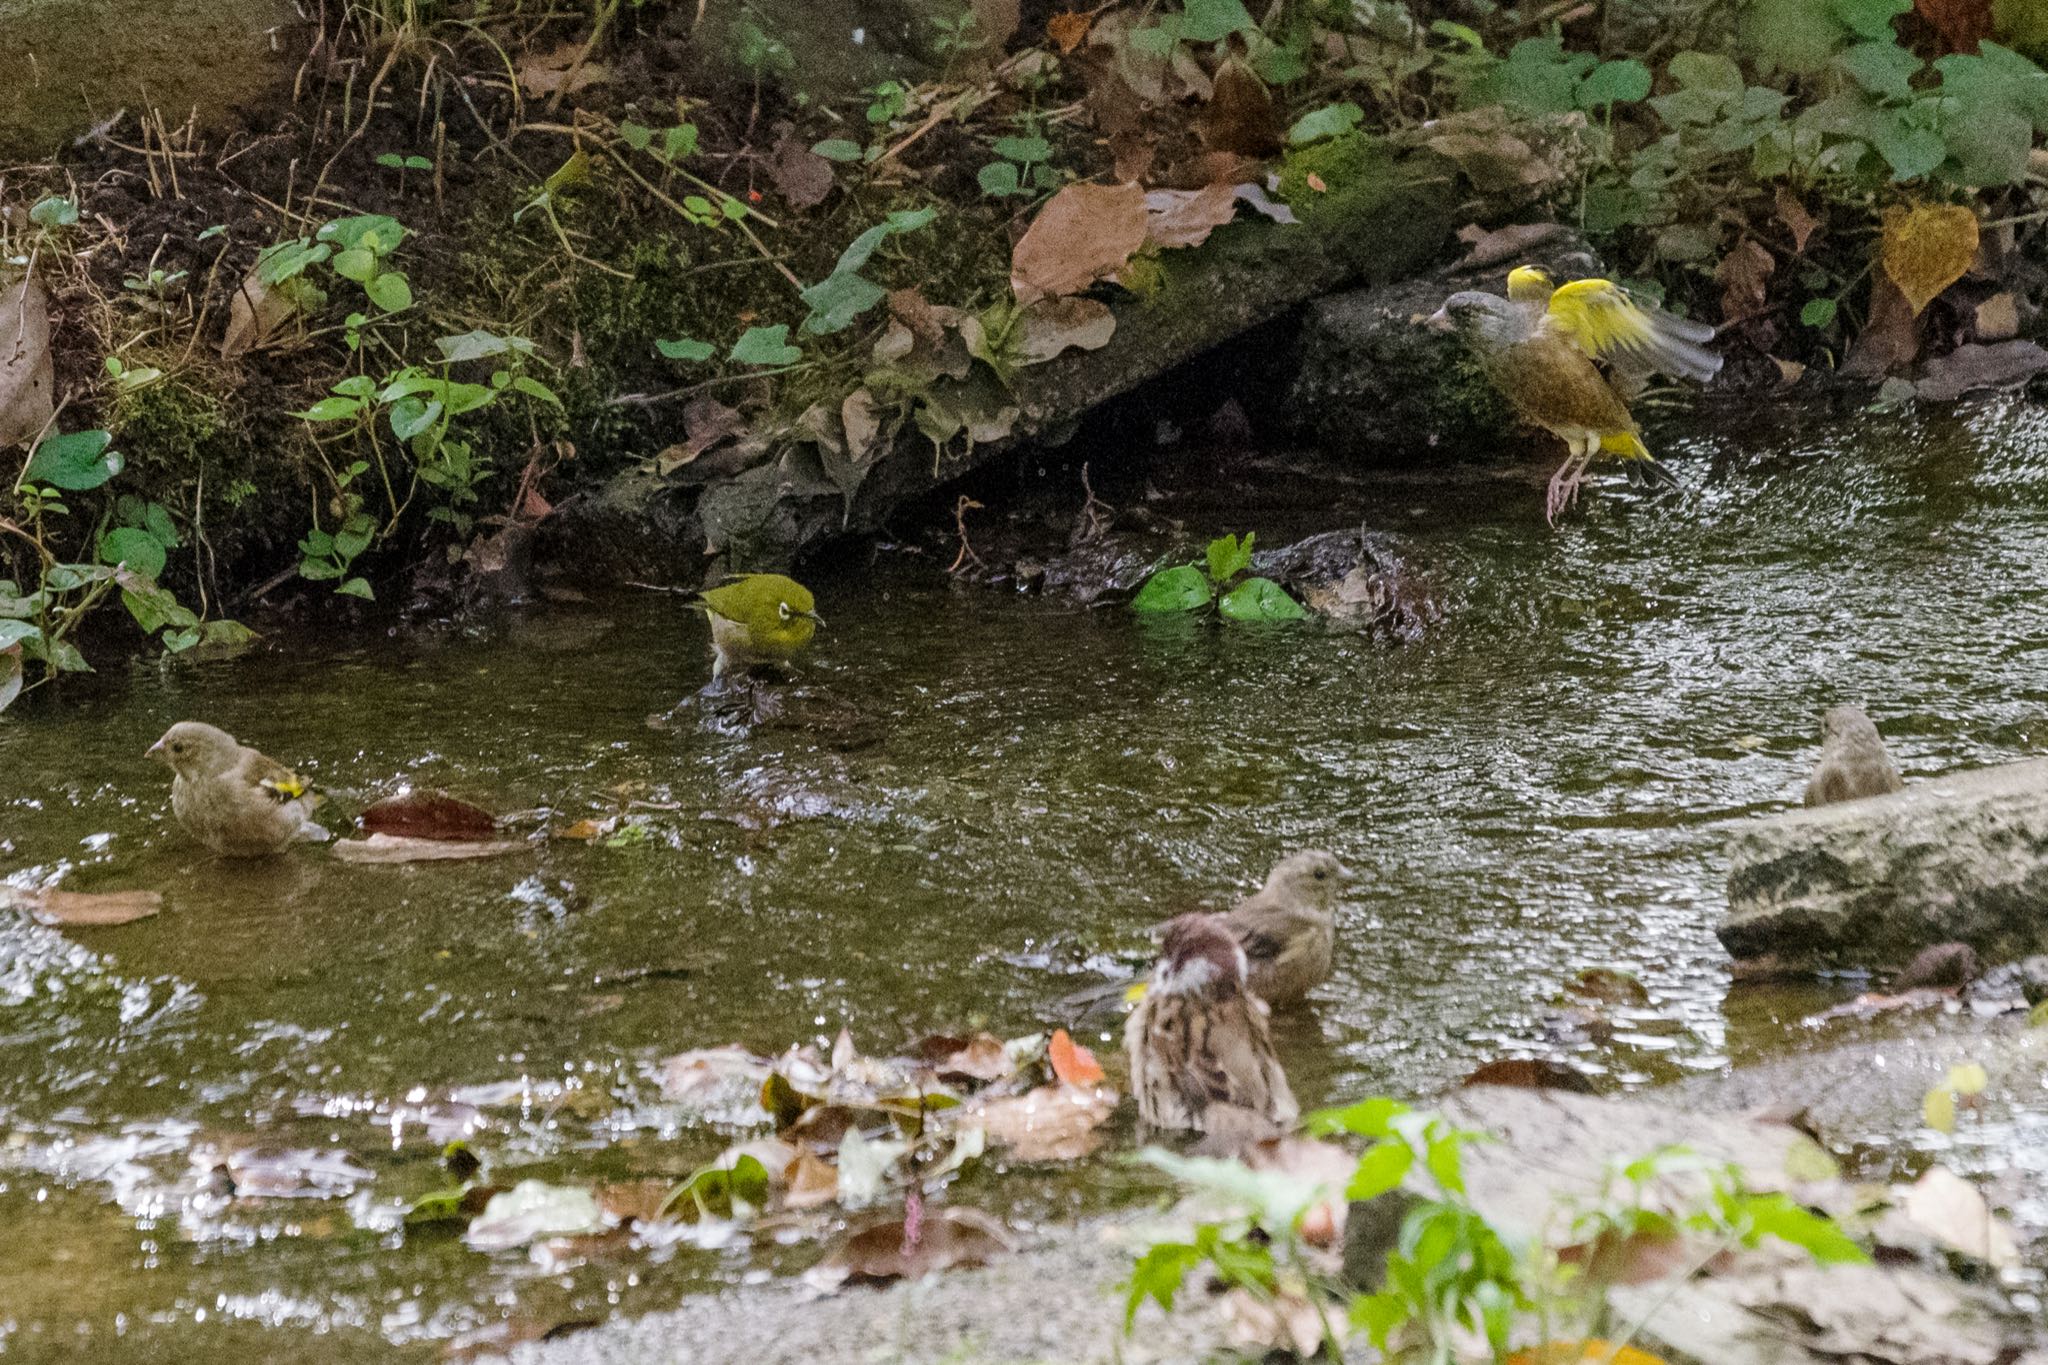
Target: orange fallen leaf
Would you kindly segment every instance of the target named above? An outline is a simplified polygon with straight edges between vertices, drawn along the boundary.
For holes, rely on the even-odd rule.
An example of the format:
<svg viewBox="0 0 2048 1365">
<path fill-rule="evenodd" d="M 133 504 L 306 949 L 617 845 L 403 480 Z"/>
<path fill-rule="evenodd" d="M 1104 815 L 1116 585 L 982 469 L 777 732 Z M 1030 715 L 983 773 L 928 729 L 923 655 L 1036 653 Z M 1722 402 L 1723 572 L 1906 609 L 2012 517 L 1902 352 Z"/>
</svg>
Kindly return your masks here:
<svg viewBox="0 0 2048 1365">
<path fill-rule="evenodd" d="M 496 818 L 487 811 L 439 790 L 408 791 L 375 802 L 363 811 L 358 821 L 364 832 L 427 840 L 462 841 L 491 839 L 497 828 Z"/>
<path fill-rule="evenodd" d="M 1605 1339 L 1592 1338 L 1577 1342 L 1552 1342 L 1534 1350 L 1519 1352 L 1509 1357 L 1506 1365 L 1669 1365 L 1662 1358 L 1629 1346 L 1611 1346 Z"/>
<path fill-rule="evenodd" d="M 1048 1058 L 1055 1076 L 1066 1085 L 1087 1086 L 1101 1083 L 1105 1078 L 1105 1073 L 1090 1050 L 1075 1043 L 1065 1029 L 1056 1029 L 1048 1042 Z"/>
<path fill-rule="evenodd" d="M 1094 21 L 1093 13 L 1064 11 L 1052 14 L 1046 21 L 1046 32 L 1063 54 L 1070 54 L 1087 38 Z"/>
<path fill-rule="evenodd" d="M 1317 173 L 1311 172 L 1306 175 L 1306 183 L 1309 188 L 1319 193 L 1327 191 L 1327 185 Z"/>
<path fill-rule="evenodd" d="M 1977 256 L 1980 236 L 1979 221 L 1973 209 L 1957 204 L 1920 203 L 1910 208 L 1891 208 L 1884 216 L 1880 259 L 1885 275 L 1903 291 L 1915 319 L 1931 301 L 1967 272 Z"/>
</svg>

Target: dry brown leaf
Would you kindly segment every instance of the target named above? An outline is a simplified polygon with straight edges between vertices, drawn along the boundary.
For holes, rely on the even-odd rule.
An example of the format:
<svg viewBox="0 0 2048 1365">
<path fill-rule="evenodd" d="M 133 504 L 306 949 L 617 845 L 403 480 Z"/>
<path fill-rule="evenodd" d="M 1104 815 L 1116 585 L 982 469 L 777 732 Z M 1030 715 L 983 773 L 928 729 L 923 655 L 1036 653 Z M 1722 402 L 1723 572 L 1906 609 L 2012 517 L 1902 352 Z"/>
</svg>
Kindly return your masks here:
<svg viewBox="0 0 2048 1365">
<path fill-rule="evenodd" d="M 1013 250 L 1012 287 L 1018 302 L 1027 304 L 1041 297 L 1075 294 L 1121 270 L 1146 241 L 1147 219 L 1144 190 L 1135 183 L 1110 186 L 1082 183 L 1065 186 L 1046 203 Z"/>
<path fill-rule="evenodd" d="M 1886 276 L 1898 286 L 1916 319 L 1931 301 L 1970 269 L 1978 250 L 1980 231 L 1976 212 L 1964 205 L 1923 203 L 1910 208 L 1893 208 L 1885 213 L 1880 260 Z"/>
<path fill-rule="evenodd" d="M 1914 0 L 1914 10 L 1940 38 L 1945 53 L 1977 54 L 1981 40 L 1993 37 L 1995 30 L 1992 0 Z"/>
<path fill-rule="evenodd" d="M 2018 335 L 2020 319 L 2015 296 L 2010 292 L 2002 291 L 1983 301 L 1973 310 L 1972 331 L 1976 342 L 1993 343 L 2012 339 Z"/>
<path fill-rule="evenodd" d="M 1233 57 L 1225 61 L 1215 74 L 1212 94 L 1195 119 L 1196 132 L 1209 149 L 1251 157 L 1267 157 L 1281 150 L 1283 125 L 1271 95 L 1263 81 L 1239 59 Z"/>
<path fill-rule="evenodd" d="M 1723 258 L 1716 270 L 1715 277 L 1722 290 L 1721 307 L 1724 321 L 1733 321 L 1750 317 L 1762 311 L 1767 303 L 1769 281 L 1775 269 L 1775 258 L 1756 240 L 1745 238 Z"/>
<path fill-rule="evenodd" d="M 1821 225 L 1820 221 L 1808 212 L 1795 193 L 1782 181 L 1775 191 L 1775 208 L 1778 218 L 1792 234 L 1794 254 L 1803 254 L 1807 243 L 1813 234 Z"/>
<path fill-rule="evenodd" d="M 40 924 L 51 926 L 103 927 L 123 924 L 156 915 L 162 908 L 163 898 L 159 892 L 142 890 L 101 893 L 87 893 L 0 886 L 0 908 L 10 908 L 27 913 Z"/>
<path fill-rule="evenodd" d="M 1926 365 L 1915 392 L 1922 400 L 1947 402 L 1971 391 L 2017 388 L 2048 368 L 2048 352 L 2032 340 L 2012 340 L 1990 345 L 1966 344 Z"/>
<path fill-rule="evenodd" d="M 1205 241 L 1216 227 L 1229 223 L 1235 216 L 1237 197 L 1235 186 L 1228 183 L 1211 183 L 1203 188 L 1191 190 L 1158 189 L 1144 194 L 1148 239 L 1163 249 L 1194 247 Z"/>
<path fill-rule="evenodd" d="M 1100 349 L 1112 338 L 1116 327 L 1115 315 L 1102 301 L 1082 297 L 1042 298 L 1021 312 L 1018 333 L 1018 364 L 1023 365 L 1037 364 L 1052 359 L 1070 347 L 1088 351 Z"/>
<path fill-rule="evenodd" d="M 808 1151 L 799 1151 L 797 1155 L 784 1169 L 784 1179 L 787 1186 L 782 1206 L 789 1209 L 805 1209 L 822 1206 L 837 1201 L 839 1189 L 838 1172 L 834 1166 Z"/>
<path fill-rule="evenodd" d="M 1572 994 L 1614 1005 L 1647 1006 L 1652 1002 L 1649 991 L 1637 978 L 1625 970 L 1612 967 L 1595 966 L 1580 970 L 1566 985 L 1565 989 Z"/>
<path fill-rule="evenodd" d="M 1992 1211 L 1977 1188 L 1942 1166 L 1930 1167 L 1907 1192 L 1899 1207 L 1908 1221 L 1946 1247 L 1995 1268 L 2016 1264 L 2019 1253 L 2012 1233 Z"/>
<path fill-rule="evenodd" d="M 979 1033 L 969 1038 L 939 1035 L 922 1039 L 913 1050 L 914 1054 L 929 1063 L 941 1080 L 964 1080 L 995 1081 L 1014 1075 L 1017 1070 L 1002 1039 L 986 1033 Z"/>
<path fill-rule="evenodd" d="M 1850 377 L 1877 378 L 1898 373 L 1910 367 L 1917 358 L 1920 346 L 1917 313 L 1898 286 L 1881 273 L 1873 282 L 1870 309 L 1864 329 L 1851 345 L 1841 370 Z"/>
<path fill-rule="evenodd" d="M 296 296 L 287 291 L 273 289 L 261 280 L 258 270 L 253 269 L 238 287 L 231 300 L 229 317 L 219 350 L 223 358 L 230 358 L 261 347 L 272 335 L 299 311 Z"/>
<path fill-rule="evenodd" d="M 1116 1092 L 1106 1085 L 1082 1089 L 1061 1085 L 1040 1087 L 1021 1096 L 979 1097 L 960 1111 L 959 1127 L 981 1127 L 990 1140 L 1004 1145 L 1020 1160 L 1074 1160 L 1090 1154 L 1102 1141 L 1097 1130 L 1115 1110 Z"/>
<path fill-rule="evenodd" d="M 593 1191 L 600 1209 L 607 1217 L 622 1222 L 627 1221 L 650 1222 L 660 1217 L 669 1195 L 675 1188 L 676 1181 L 650 1178 L 597 1184 Z"/>
<path fill-rule="evenodd" d="M 1062 54 L 1071 54 L 1088 36 L 1094 17 L 1092 13 L 1067 11 L 1060 11 L 1049 16 L 1046 22 L 1047 33 Z"/>
<path fill-rule="evenodd" d="M 784 124 L 767 163 L 769 175 L 777 189 L 788 202 L 797 208 L 810 208 L 823 201 L 834 187 L 835 179 L 831 161 L 813 152 L 805 142 L 796 137 L 793 126 Z"/>
<path fill-rule="evenodd" d="M 384 834 L 373 834 L 362 840 L 340 840 L 334 846 L 334 855 L 345 861 L 366 864 L 399 864 L 415 862 L 478 859 L 516 851 L 526 846 L 520 841 L 478 841 L 460 842 L 409 838 Z"/>
<path fill-rule="evenodd" d="M 520 84 L 529 95 L 574 94 L 590 86 L 608 81 L 610 73 L 600 62 L 584 61 L 579 67 L 576 60 L 584 53 L 584 44 L 570 40 L 545 53 L 529 53 L 517 66 L 516 73 Z"/>
<path fill-rule="evenodd" d="M 443 841 L 468 841 L 489 839 L 497 830 L 497 820 L 491 813 L 439 790 L 406 792 L 372 803 L 359 817 L 359 824 L 366 833 L 380 833 L 404 838 Z"/>
<path fill-rule="evenodd" d="M 1053 1030 L 1047 1045 L 1047 1058 L 1049 1066 L 1058 1080 L 1069 1087 L 1078 1088 L 1092 1086 L 1103 1082 L 1105 1073 L 1091 1050 L 1076 1043 L 1063 1027 Z"/>
<path fill-rule="evenodd" d="M 1466 255 L 1454 269 L 1465 272 L 1492 267 L 1521 258 L 1565 233 L 1563 224 L 1547 223 L 1516 224 L 1488 230 L 1471 223 L 1456 234 L 1469 247 Z"/>
<path fill-rule="evenodd" d="M 870 390 L 864 387 L 855 390 L 841 402 L 841 420 L 846 440 L 848 457 L 855 462 L 865 461 L 873 452 L 880 434 L 881 422 L 874 396 Z"/>
<path fill-rule="evenodd" d="M 1490 1085 L 1534 1089 L 1556 1089 L 1576 1093 L 1593 1094 L 1594 1087 L 1588 1078 L 1563 1062 L 1545 1058 L 1500 1059 L 1482 1065 L 1466 1076 L 1460 1084 L 1468 1086 Z"/>
<path fill-rule="evenodd" d="M 954 1267 L 983 1265 L 1014 1248 L 1005 1226 L 996 1219 L 973 1208 L 951 1207 L 925 1213 L 918 1219 L 915 1241 L 906 1235 L 906 1218 L 893 1214 L 867 1219 L 850 1228 L 844 1241 L 808 1277 L 813 1284 L 832 1286 L 851 1280 L 915 1279 Z"/>
<path fill-rule="evenodd" d="M 53 376 L 46 294 L 38 282 L 26 277 L 0 295 L 0 449 L 36 438 L 48 424 L 53 412 Z"/>
<path fill-rule="evenodd" d="M 1804 374 L 1807 368 L 1804 363 L 1794 360 L 1772 357 L 1780 372 L 1780 386 L 1788 386 L 1797 382 Z"/>
</svg>

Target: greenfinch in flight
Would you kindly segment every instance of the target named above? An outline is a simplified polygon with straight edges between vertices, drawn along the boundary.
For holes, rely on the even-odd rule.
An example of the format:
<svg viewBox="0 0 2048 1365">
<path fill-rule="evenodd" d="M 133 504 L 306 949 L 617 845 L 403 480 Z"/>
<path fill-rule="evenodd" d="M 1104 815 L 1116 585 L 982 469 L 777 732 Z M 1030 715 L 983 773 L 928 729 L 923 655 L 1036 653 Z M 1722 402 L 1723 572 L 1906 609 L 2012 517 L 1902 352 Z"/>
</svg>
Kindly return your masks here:
<svg viewBox="0 0 2048 1365">
<path fill-rule="evenodd" d="M 169 766 L 173 770 L 172 811 L 185 832 L 214 852 L 233 857 L 254 857 L 276 854 L 293 842 L 326 840 L 331 835 L 311 817 L 320 797 L 290 770 L 211 724 L 184 720 L 170 727 L 145 755 Z"/>
<path fill-rule="evenodd" d="M 734 576 L 720 586 L 702 591 L 691 604 L 707 613 L 714 659 L 713 680 L 760 665 L 788 663 L 810 642 L 823 620 L 816 611 L 812 592 L 786 575 L 765 573 Z"/>
<path fill-rule="evenodd" d="M 1539 267 L 1521 266 L 1508 273 L 1508 298 L 1554 319 L 1557 326 L 1590 358 L 1607 363 L 1626 381 L 1624 393 L 1637 392 L 1649 375 L 1657 373 L 1704 383 L 1715 378 L 1724 362 L 1704 346 L 1716 336 L 1714 327 L 1670 314 L 1606 279 L 1581 279 L 1556 287 L 1550 275 Z"/>
</svg>

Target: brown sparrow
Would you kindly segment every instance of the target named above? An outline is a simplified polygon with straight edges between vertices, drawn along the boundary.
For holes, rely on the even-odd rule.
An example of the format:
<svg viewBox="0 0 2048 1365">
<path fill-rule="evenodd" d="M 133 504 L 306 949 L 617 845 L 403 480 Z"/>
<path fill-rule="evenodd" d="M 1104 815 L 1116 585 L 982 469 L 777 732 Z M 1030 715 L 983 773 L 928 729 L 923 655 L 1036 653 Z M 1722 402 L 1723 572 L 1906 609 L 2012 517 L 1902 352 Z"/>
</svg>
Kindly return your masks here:
<svg viewBox="0 0 2048 1365">
<path fill-rule="evenodd" d="M 1900 791 L 1904 785 L 1872 721 L 1860 707 L 1845 704 L 1830 709 L 1823 714 L 1821 759 L 1806 788 L 1804 803 L 1810 807 Z"/>
<path fill-rule="evenodd" d="M 1334 855 L 1318 849 L 1291 854 L 1274 866 L 1261 890 L 1215 918 L 1234 936 L 1246 956 L 1250 992 L 1274 1008 L 1294 1007 L 1331 975 L 1334 940 L 1334 908 L 1351 873 Z"/>
<path fill-rule="evenodd" d="M 1270 1039 L 1266 1006 L 1248 991 L 1246 955 L 1218 916 L 1189 915 L 1170 922 L 1145 995 L 1126 1022 L 1125 1044 L 1142 1123 L 1155 1128 L 1250 1134 L 1291 1124 L 1300 1113 Z"/>
<path fill-rule="evenodd" d="M 240 745 L 230 734 L 203 722 L 183 721 L 172 726 L 146 754 L 173 769 L 172 811 L 184 831 L 214 852 L 233 857 L 253 857 L 277 853 L 293 842 L 324 840 L 332 836 L 311 817 L 321 798 L 290 770 L 256 750 Z"/>
</svg>

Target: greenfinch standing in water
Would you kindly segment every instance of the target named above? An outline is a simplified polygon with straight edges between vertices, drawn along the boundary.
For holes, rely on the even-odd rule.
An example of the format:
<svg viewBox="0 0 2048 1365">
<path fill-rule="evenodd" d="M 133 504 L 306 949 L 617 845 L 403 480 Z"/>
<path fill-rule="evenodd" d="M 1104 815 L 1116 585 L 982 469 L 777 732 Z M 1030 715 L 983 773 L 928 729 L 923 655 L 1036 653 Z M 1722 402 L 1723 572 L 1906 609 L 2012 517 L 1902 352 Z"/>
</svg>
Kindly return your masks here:
<svg viewBox="0 0 2048 1365">
<path fill-rule="evenodd" d="M 201 722 L 185 721 L 172 725 L 145 755 L 164 763 L 173 770 L 172 811 L 179 824 L 193 838 L 215 852 L 232 857 L 254 857 L 275 854 L 296 841 L 323 841 L 331 836 L 311 817 L 320 797 L 290 770 L 218 728 Z"/>
<path fill-rule="evenodd" d="M 823 620 L 817 613 L 812 592 L 786 575 L 765 573 L 735 576 L 720 586 L 703 591 L 692 604 L 707 613 L 714 656 L 713 682 L 731 673 L 743 673 L 756 666 L 788 664 L 810 641 Z"/>
</svg>

